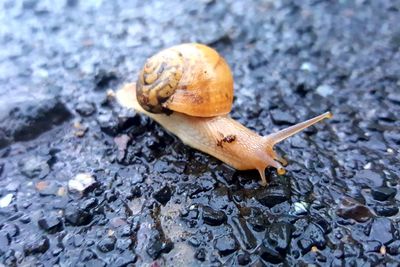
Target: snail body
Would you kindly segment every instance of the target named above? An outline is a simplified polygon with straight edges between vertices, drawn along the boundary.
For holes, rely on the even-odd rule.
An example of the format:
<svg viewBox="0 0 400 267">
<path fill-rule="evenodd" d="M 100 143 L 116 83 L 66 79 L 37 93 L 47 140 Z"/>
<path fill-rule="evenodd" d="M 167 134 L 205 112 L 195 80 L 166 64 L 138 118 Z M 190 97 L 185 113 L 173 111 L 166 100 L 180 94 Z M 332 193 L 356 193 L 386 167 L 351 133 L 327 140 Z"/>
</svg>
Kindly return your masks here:
<svg viewBox="0 0 400 267">
<path fill-rule="evenodd" d="M 181 100 L 171 105 L 175 99 L 174 93 L 169 93 L 170 97 L 159 97 L 159 92 L 165 90 L 170 92 L 174 90 L 168 88 L 172 85 L 179 85 L 175 91 L 179 93 L 178 99 L 186 95 L 189 99 L 193 99 L 193 93 L 181 93 L 192 86 L 182 82 L 170 82 L 177 77 L 163 77 L 160 81 L 168 81 L 163 85 L 154 86 L 159 91 L 155 93 L 147 92 L 147 96 L 143 97 L 143 85 L 148 86 L 145 75 L 152 75 L 143 69 L 137 83 L 127 84 L 117 92 L 117 98 L 121 105 L 133 109 L 150 117 L 179 138 L 183 143 L 213 156 L 238 170 L 249 170 L 256 169 L 260 173 L 262 185 L 267 185 L 265 174 L 265 169 L 269 166 L 276 168 L 279 174 L 284 174 L 285 170 L 282 165 L 287 165 L 286 161 L 277 155 L 273 148 L 275 144 L 320 121 L 331 116 L 330 111 L 307 121 L 295 125 L 267 136 L 261 136 L 231 118 L 229 114 L 232 105 L 233 93 L 233 80 L 229 68 L 216 51 L 203 45 L 195 44 L 184 44 L 170 48 L 175 53 L 189 57 L 202 58 L 207 60 L 197 64 L 202 68 L 194 71 L 196 65 L 191 65 L 187 70 L 193 74 L 184 74 L 179 76 L 187 75 L 200 80 L 192 87 L 200 89 L 199 84 L 213 85 L 209 87 L 205 87 L 201 90 L 209 88 L 213 91 L 218 91 L 218 98 L 230 102 L 221 104 L 221 108 L 217 105 L 222 100 L 207 102 L 212 98 L 212 94 L 206 93 L 199 94 L 205 107 L 201 114 L 193 116 L 191 106 L 194 102 L 190 100 L 185 101 Z M 153 61 L 166 59 L 172 61 L 171 57 L 164 55 L 168 49 L 158 53 L 159 58 L 150 58 Z M 169 108 L 178 106 L 179 109 L 184 109 L 185 103 L 190 111 L 186 113 Z M 155 76 L 162 76 L 161 71 L 168 68 L 164 66 L 158 69 L 157 74 L 147 81 L 154 80 Z M 206 55 L 195 56 L 195 51 L 187 52 L 192 49 L 199 50 Z M 196 75 L 206 68 L 209 76 Z M 170 68 L 175 69 L 179 68 L 185 71 L 185 66 Z M 187 51 L 179 54 L 182 49 Z M 202 109 L 196 107 L 197 112 Z M 210 52 L 212 56 L 207 56 Z M 211 62 L 206 61 L 211 58 Z M 171 64 L 175 66 L 175 61 Z M 192 91 L 197 93 L 197 89 Z M 213 81 L 218 79 L 222 81 Z M 153 100 L 149 99 L 155 96 Z M 190 46 L 190 50 L 186 46 Z M 184 58 L 181 62 L 185 62 Z"/>
</svg>

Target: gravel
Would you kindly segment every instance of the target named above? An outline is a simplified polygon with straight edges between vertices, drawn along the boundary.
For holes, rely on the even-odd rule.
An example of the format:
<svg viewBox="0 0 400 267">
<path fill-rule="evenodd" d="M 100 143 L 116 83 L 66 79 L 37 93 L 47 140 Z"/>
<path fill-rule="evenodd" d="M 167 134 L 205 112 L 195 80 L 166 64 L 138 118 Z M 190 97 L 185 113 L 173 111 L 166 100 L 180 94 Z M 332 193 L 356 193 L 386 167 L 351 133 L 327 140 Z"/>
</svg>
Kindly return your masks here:
<svg viewBox="0 0 400 267">
<path fill-rule="evenodd" d="M 0 5 L 0 152 L 0 266 L 226 266 L 305 265 L 332 266 L 396 266 L 400 264 L 400 159 L 400 64 L 399 1 L 230 1 L 157 1 L 4 0 Z M 261 134 L 265 135 L 329 110 L 335 116 L 279 144 L 276 151 L 289 161 L 286 175 L 278 176 L 275 170 L 267 169 L 268 187 L 261 188 L 257 171 L 236 171 L 210 156 L 185 146 L 150 119 L 122 108 L 113 100 L 112 92 L 127 82 L 134 82 L 146 58 L 163 48 L 183 42 L 201 42 L 216 48 L 231 66 L 235 79 L 235 99 L 231 116 Z"/>
</svg>

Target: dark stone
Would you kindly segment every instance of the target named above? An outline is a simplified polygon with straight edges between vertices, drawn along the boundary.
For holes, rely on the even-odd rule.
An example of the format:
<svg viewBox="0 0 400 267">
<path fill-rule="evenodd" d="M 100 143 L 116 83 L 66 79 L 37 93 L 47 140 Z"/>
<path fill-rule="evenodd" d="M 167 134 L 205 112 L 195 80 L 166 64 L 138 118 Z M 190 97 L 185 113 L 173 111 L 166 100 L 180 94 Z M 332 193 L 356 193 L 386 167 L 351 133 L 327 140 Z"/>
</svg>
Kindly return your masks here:
<svg viewBox="0 0 400 267">
<path fill-rule="evenodd" d="M 290 189 L 287 187 L 283 185 L 278 185 L 276 186 L 271 186 L 263 188 L 259 191 L 256 192 L 255 198 L 263 205 L 268 207 L 272 207 L 276 205 L 286 201 L 290 199 Z"/>
<path fill-rule="evenodd" d="M 377 215 L 382 216 L 388 217 L 395 216 L 399 211 L 399 207 L 395 206 L 396 205 L 384 206 L 378 205 L 374 207 L 374 209 Z"/>
<path fill-rule="evenodd" d="M 195 258 L 200 261 L 202 262 L 206 260 L 206 250 L 204 248 L 200 248 L 196 250 L 195 254 Z"/>
<path fill-rule="evenodd" d="M 26 177 L 31 178 L 36 178 L 36 177 L 41 179 L 45 177 L 49 174 L 50 170 L 50 168 L 47 162 L 47 161 L 42 158 L 38 157 L 30 157 L 30 158 L 24 160 L 24 161 L 20 162 L 21 173 L 25 175 Z"/>
<path fill-rule="evenodd" d="M 251 260 L 250 254 L 249 254 L 245 252 L 246 253 L 240 254 L 238 255 L 237 260 L 238 264 L 243 266 L 248 264 L 252 261 Z"/>
<path fill-rule="evenodd" d="M 264 245 L 261 245 L 258 250 L 258 254 L 259 254 L 261 258 L 268 262 L 276 264 L 280 263 L 283 261 L 282 257 L 279 252 L 276 251 L 276 250 L 269 247 L 265 247 Z"/>
<path fill-rule="evenodd" d="M 288 124 L 292 124 L 296 123 L 296 118 L 289 113 L 281 110 L 273 110 L 270 112 L 272 120 L 275 124 L 280 125 Z"/>
<path fill-rule="evenodd" d="M 52 95 L 33 95 L 29 96 L 8 98 L 6 101 L 0 101 L 0 129 L 2 130 L 0 134 L 0 148 L 4 147 L 15 141 L 25 141 L 30 140 L 51 129 L 54 125 L 58 125 L 67 120 L 71 117 L 71 114 L 61 101 Z"/>
<path fill-rule="evenodd" d="M 324 248 L 326 244 L 326 240 L 325 238 L 323 229 L 319 226 L 313 223 L 310 223 L 303 233 L 299 239 L 298 243 L 300 247 L 303 251 L 305 253 L 309 251 L 310 251 L 311 247 L 314 246 L 319 247 L 317 248 L 322 249 Z"/>
<path fill-rule="evenodd" d="M 266 227 L 268 222 L 264 215 L 256 215 L 255 217 L 251 217 L 247 219 L 247 221 L 252 227 L 254 231 L 260 232 L 264 231 Z"/>
<path fill-rule="evenodd" d="M 26 255 L 37 254 L 44 253 L 48 250 L 49 246 L 49 240 L 46 236 L 42 236 L 35 240 L 28 243 L 24 245 L 24 251 Z"/>
<path fill-rule="evenodd" d="M 222 211 L 217 211 L 208 206 L 204 206 L 203 209 L 202 217 L 205 223 L 212 226 L 217 226 L 222 224 L 226 222 L 227 221 L 227 217 L 225 213 Z"/>
<path fill-rule="evenodd" d="M 91 115 L 96 111 L 94 104 L 86 101 L 82 102 L 79 102 L 75 108 L 76 110 L 81 116 L 86 117 L 90 116 Z"/>
<path fill-rule="evenodd" d="M 115 81 L 117 78 L 116 73 L 112 71 L 107 71 L 103 69 L 99 69 L 95 75 L 94 80 L 95 84 L 98 89 L 102 89 L 106 88 L 110 86 L 112 81 Z"/>
<path fill-rule="evenodd" d="M 116 136 L 118 132 L 119 121 L 116 115 L 111 112 L 106 112 L 108 113 L 104 113 L 97 116 L 97 121 L 99 125 L 101 130 L 108 135 L 112 136 Z"/>
<path fill-rule="evenodd" d="M 163 205 L 166 205 L 171 198 L 172 192 L 171 188 L 168 186 L 166 185 L 164 186 L 153 194 L 153 198 L 155 199 Z"/>
<path fill-rule="evenodd" d="M 371 191 L 371 193 L 374 199 L 380 201 L 384 201 L 388 200 L 393 199 L 397 192 L 398 191 L 394 188 L 386 187 L 379 187 L 377 188 L 373 188 Z"/>
<path fill-rule="evenodd" d="M 97 247 L 101 252 L 106 253 L 112 251 L 114 249 L 116 241 L 116 238 L 113 236 L 109 236 L 104 238 L 98 242 Z"/>
<path fill-rule="evenodd" d="M 266 228 L 266 233 L 265 238 L 262 243 L 266 246 L 268 245 L 274 248 L 282 255 L 285 256 L 291 240 L 292 228 L 292 227 L 289 223 L 281 222 L 277 222 L 279 223 L 274 223 L 270 225 Z"/>
<path fill-rule="evenodd" d="M 270 225 L 266 228 L 266 232 L 265 237 L 259 250 L 260 256 L 265 260 L 272 263 L 279 263 L 283 261 L 287 252 L 291 239 L 292 231 L 292 227 L 290 224 L 283 222 L 277 222 L 279 223 L 274 223 Z"/>
<path fill-rule="evenodd" d="M 374 216 L 370 209 L 353 199 L 349 198 L 346 198 L 342 200 L 342 201 L 339 205 L 336 214 L 341 217 L 347 219 L 353 219 L 359 222 L 364 222 L 368 220 Z"/>
<path fill-rule="evenodd" d="M 49 215 L 44 217 L 38 221 L 38 224 L 40 227 L 41 228 L 49 233 L 53 233 L 61 231 L 63 229 L 63 225 L 61 219 L 53 215 Z"/>
<path fill-rule="evenodd" d="M 218 251 L 221 256 L 226 256 L 231 254 L 237 250 L 239 246 L 237 241 L 234 235 L 230 234 L 229 235 L 225 235 L 216 239 L 215 243 L 215 247 Z"/>
<path fill-rule="evenodd" d="M 169 240 L 161 240 L 160 236 L 157 234 L 150 237 L 148 245 L 146 247 L 146 251 L 149 256 L 154 260 L 158 258 L 162 253 L 167 253 L 171 251 L 173 247 L 173 243 Z"/>
<path fill-rule="evenodd" d="M 92 215 L 89 212 L 82 210 L 75 206 L 69 206 L 65 211 L 65 220 L 69 223 L 74 226 L 79 226 L 86 225 L 90 223 L 92 219 Z"/>
<path fill-rule="evenodd" d="M 387 246 L 387 252 L 391 255 L 395 256 L 400 255 L 400 240 L 397 240 L 391 243 Z"/>
</svg>

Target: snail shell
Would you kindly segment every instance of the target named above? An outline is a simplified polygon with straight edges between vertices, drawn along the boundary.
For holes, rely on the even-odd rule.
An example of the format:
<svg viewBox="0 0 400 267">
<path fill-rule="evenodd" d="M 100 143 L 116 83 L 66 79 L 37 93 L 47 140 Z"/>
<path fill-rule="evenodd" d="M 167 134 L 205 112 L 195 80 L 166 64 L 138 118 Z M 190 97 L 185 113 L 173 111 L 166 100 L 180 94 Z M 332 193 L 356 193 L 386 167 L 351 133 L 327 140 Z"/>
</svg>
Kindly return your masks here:
<svg viewBox="0 0 400 267">
<path fill-rule="evenodd" d="M 148 59 L 139 75 L 136 86 L 136 92 L 137 100 L 144 110 L 153 113 L 170 113 L 174 111 L 197 117 L 210 117 L 227 114 L 231 111 L 234 91 L 233 88 L 233 79 L 231 71 L 224 59 L 213 49 L 204 45 L 193 43 L 188 43 L 171 47 L 160 52 Z"/>
</svg>

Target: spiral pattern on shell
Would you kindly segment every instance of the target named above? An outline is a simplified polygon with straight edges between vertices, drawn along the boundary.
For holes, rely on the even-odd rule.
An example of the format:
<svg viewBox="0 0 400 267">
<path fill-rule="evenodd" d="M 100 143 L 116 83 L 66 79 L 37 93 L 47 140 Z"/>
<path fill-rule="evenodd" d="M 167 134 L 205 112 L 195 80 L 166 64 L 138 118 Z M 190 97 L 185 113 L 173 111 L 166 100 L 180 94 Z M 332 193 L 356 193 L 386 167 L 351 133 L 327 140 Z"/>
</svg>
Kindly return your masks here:
<svg viewBox="0 0 400 267">
<path fill-rule="evenodd" d="M 168 113 L 168 109 L 166 109 L 161 105 L 173 95 L 183 74 L 183 57 L 180 52 L 172 50 L 164 50 L 150 58 L 146 62 L 137 82 L 137 100 L 144 109 L 152 113 Z"/>
</svg>

